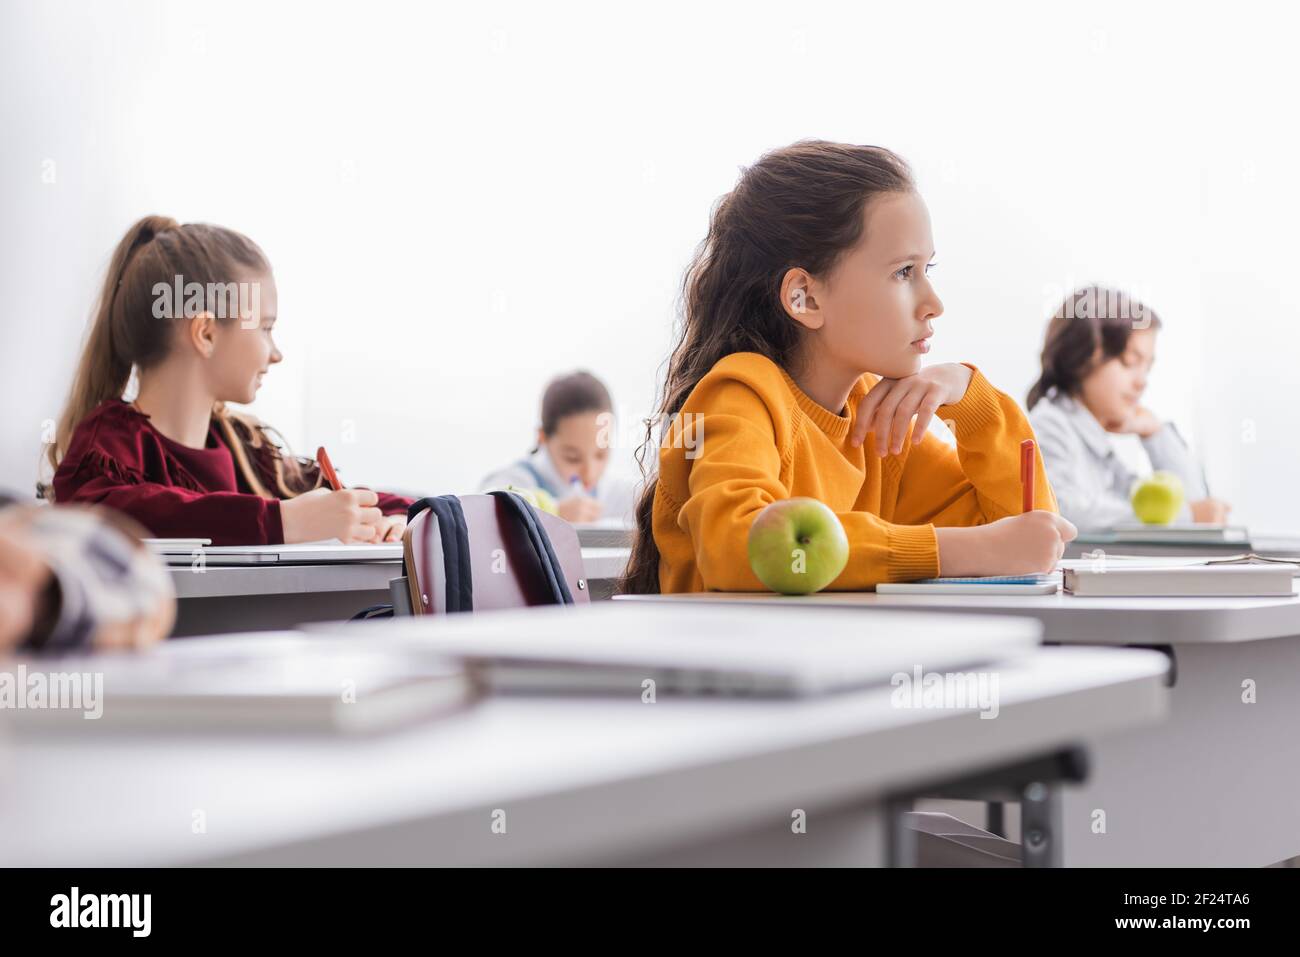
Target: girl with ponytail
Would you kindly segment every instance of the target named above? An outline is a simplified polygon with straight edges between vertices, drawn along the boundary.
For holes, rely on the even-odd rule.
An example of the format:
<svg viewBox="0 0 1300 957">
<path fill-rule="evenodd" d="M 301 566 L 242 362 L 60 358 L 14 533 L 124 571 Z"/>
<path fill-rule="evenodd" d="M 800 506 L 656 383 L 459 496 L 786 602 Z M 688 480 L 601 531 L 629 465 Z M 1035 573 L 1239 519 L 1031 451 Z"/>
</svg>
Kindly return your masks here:
<svg viewBox="0 0 1300 957">
<path fill-rule="evenodd" d="M 251 403 L 267 370 L 282 358 L 271 336 L 276 317 L 276 288 L 268 261 L 257 244 L 235 231 L 207 224 L 181 224 L 167 217 L 147 216 L 132 226 L 114 251 L 71 391 L 49 452 L 55 500 L 97 503 L 125 512 L 157 537 L 202 537 L 219 544 L 277 544 L 336 538 L 349 543 L 400 540 L 409 499 L 362 489 L 328 490 L 317 463 L 290 454 L 274 432 L 254 418 L 227 410 L 225 402 Z M 129 402 L 123 398 L 133 370 L 139 379 L 137 397 Z"/>
<path fill-rule="evenodd" d="M 882 582 L 934 577 L 1051 571 L 1075 529 L 1056 514 L 1056 501 L 1037 458 L 1035 510 L 1021 515 L 1020 443 L 1034 435 L 1019 406 L 968 363 L 921 366 L 942 307 L 928 276 L 933 247 L 928 213 L 904 161 L 886 149 L 808 140 L 765 154 L 713 210 L 707 236 L 685 274 L 683 321 L 655 419 L 648 422 L 641 466 L 658 427 L 657 474 L 639 499 L 633 554 L 620 588 L 627 593 L 763 589 L 747 558 L 747 537 L 753 520 L 771 503 L 803 496 L 819 499 L 837 515 L 849 540 L 850 561 L 829 589 L 867 590 Z M 935 416 L 955 430 L 956 450 L 926 430 Z"/>
</svg>

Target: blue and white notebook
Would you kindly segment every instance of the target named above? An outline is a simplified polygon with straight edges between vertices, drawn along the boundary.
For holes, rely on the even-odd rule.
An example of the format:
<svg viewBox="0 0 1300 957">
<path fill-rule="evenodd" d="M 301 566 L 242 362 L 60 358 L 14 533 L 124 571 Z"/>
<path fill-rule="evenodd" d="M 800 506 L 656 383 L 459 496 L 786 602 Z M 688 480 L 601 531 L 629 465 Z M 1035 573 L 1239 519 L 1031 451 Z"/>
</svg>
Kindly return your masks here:
<svg viewBox="0 0 1300 957">
<path fill-rule="evenodd" d="M 1007 594 L 1036 595 L 1054 594 L 1059 590 L 1061 578 L 1058 572 L 1042 574 L 968 577 L 943 577 L 903 583 L 883 583 L 875 587 L 878 594 L 928 594 L 1003 595 Z"/>
</svg>

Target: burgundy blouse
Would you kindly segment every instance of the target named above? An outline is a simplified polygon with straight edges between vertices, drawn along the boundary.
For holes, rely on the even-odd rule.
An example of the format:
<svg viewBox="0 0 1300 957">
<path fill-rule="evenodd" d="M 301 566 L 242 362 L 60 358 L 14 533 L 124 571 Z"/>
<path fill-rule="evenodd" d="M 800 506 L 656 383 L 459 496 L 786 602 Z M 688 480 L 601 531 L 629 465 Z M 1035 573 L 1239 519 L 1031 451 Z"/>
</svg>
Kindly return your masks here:
<svg viewBox="0 0 1300 957">
<path fill-rule="evenodd" d="M 256 495 L 237 468 L 225 435 L 214 417 L 204 449 L 189 448 L 162 435 L 144 414 L 122 400 L 107 400 L 97 407 L 78 425 L 53 479 L 55 501 L 96 503 L 121 510 L 158 537 L 211 538 L 213 545 L 280 544 L 284 542 L 279 500 Z M 249 449 L 249 461 L 262 484 L 274 494 L 283 494 L 276 482 L 276 463 L 285 453 L 261 435 L 261 447 Z M 384 514 L 404 513 L 413 500 L 380 491 L 377 505 Z M 298 460 L 309 485 L 320 485 L 323 481 L 315 461 Z M 242 422 L 234 422 L 242 434 L 247 431 Z"/>
</svg>

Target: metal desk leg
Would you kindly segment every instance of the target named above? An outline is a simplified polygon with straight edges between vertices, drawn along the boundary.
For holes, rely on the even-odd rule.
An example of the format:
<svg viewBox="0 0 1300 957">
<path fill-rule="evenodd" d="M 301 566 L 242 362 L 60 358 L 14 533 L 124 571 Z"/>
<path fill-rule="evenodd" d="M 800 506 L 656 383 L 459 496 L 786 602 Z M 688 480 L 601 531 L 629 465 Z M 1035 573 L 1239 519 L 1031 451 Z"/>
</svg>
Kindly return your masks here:
<svg viewBox="0 0 1300 957">
<path fill-rule="evenodd" d="M 1062 809 L 1060 789 L 1040 782 L 1031 782 L 1025 786 L 1021 794 L 1022 836 L 1022 863 L 1024 867 L 1060 867 L 1062 863 Z"/>
<path fill-rule="evenodd" d="M 986 830 L 1000 837 L 1007 837 L 1005 818 L 1005 804 L 1000 801 L 989 801 L 986 806 Z"/>
<path fill-rule="evenodd" d="M 886 801 L 885 810 L 888 831 L 886 851 L 886 866 L 911 868 L 917 865 L 917 841 L 916 832 L 906 824 L 905 814 L 912 810 L 913 801 L 909 798 L 893 798 Z"/>
</svg>

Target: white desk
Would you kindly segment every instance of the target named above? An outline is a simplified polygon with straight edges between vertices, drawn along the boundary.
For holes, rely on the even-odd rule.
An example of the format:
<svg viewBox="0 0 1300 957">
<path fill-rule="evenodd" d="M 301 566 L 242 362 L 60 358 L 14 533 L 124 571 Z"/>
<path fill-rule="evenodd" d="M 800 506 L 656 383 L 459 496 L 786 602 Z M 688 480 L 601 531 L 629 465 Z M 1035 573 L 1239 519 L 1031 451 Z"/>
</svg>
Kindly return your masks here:
<svg viewBox="0 0 1300 957">
<path fill-rule="evenodd" d="M 172 635 L 183 636 L 287 628 L 310 622 L 345 620 L 370 605 L 390 603 L 389 582 L 403 574 L 401 560 L 297 565 L 271 563 L 254 566 L 208 566 L 197 572 L 187 565 L 169 569 L 179 601 L 177 623 Z M 612 592 L 613 580 L 620 576 L 631 552 L 626 548 L 582 548 L 582 556 L 593 599 L 608 598 Z"/>
<path fill-rule="evenodd" d="M 573 525 L 577 533 L 582 548 L 597 547 L 631 548 L 636 532 L 635 527 L 619 521 L 599 520 L 593 523 L 577 523 Z"/>
<path fill-rule="evenodd" d="M 615 600 L 786 602 L 955 613 L 979 612 L 1030 616 L 1043 621 L 1045 640 L 1073 645 L 1168 645 L 1176 666 L 1170 720 L 1159 726 L 1107 738 L 1093 747 L 1094 773 L 1086 787 L 1065 791 L 1065 861 L 1067 865 L 1262 866 L 1300 854 L 1300 612 L 1300 598 L 1077 598 L 1070 596 L 917 596 L 835 593 L 801 597 L 702 593 L 689 596 L 621 596 Z M 1257 704 L 1242 704 L 1243 680 L 1257 683 Z M 1092 833 L 1092 811 L 1106 812 L 1106 834 Z"/>
<path fill-rule="evenodd" d="M 402 575 L 401 560 L 300 565 L 276 564 L 236 567 L 210 565 L 198 572 L 186 567 L 170 568 L 178 599 L 178 617 L 172 634 L 179 637 L 218 633 L 262 631 L 310 622 L 345 620 L 368 606 L 390 602 L 389 581 Z"/>
<path fill-rule="evenodd" d="M 972 712 L 894 708 L 889 687 L 802 701 L 767 701 L 661 697 L 657 704 L 596 698 L 491 698 L 460 714 L 405 731 L 367 739 L 256 734 L 102 733 L 92 726 L 76 732 L 14 735 L 0 765 L 0 866 L 130 866 L 190 864 L 417 865 L 617 863 L 880 864 L 885 858 L 889 798 L 1163 718 L 1168 696 L 1162 684 L 1166 661 L 1160 654 L 1072 648 L 1046 649 L 998 666 L 1000 715 L 987 721 Z M 807 812 L 807 834 L 795 835 L 790 826 L 793 809 Z M 492 833 L 493 811 L 505 811 L 506 834 Z M 206 832 L 193 833 L 196 810 L 205 816 Z M 272 634 L 256 641 L 302 640 Z"/>
<path fill-rule="evenodd" d="M 631 549 L 627 547 L 582 547 L 582 556 L 588 580 L 596 582 L 611 581 L 621 577 L 630 558 Z"/>
</svg>

